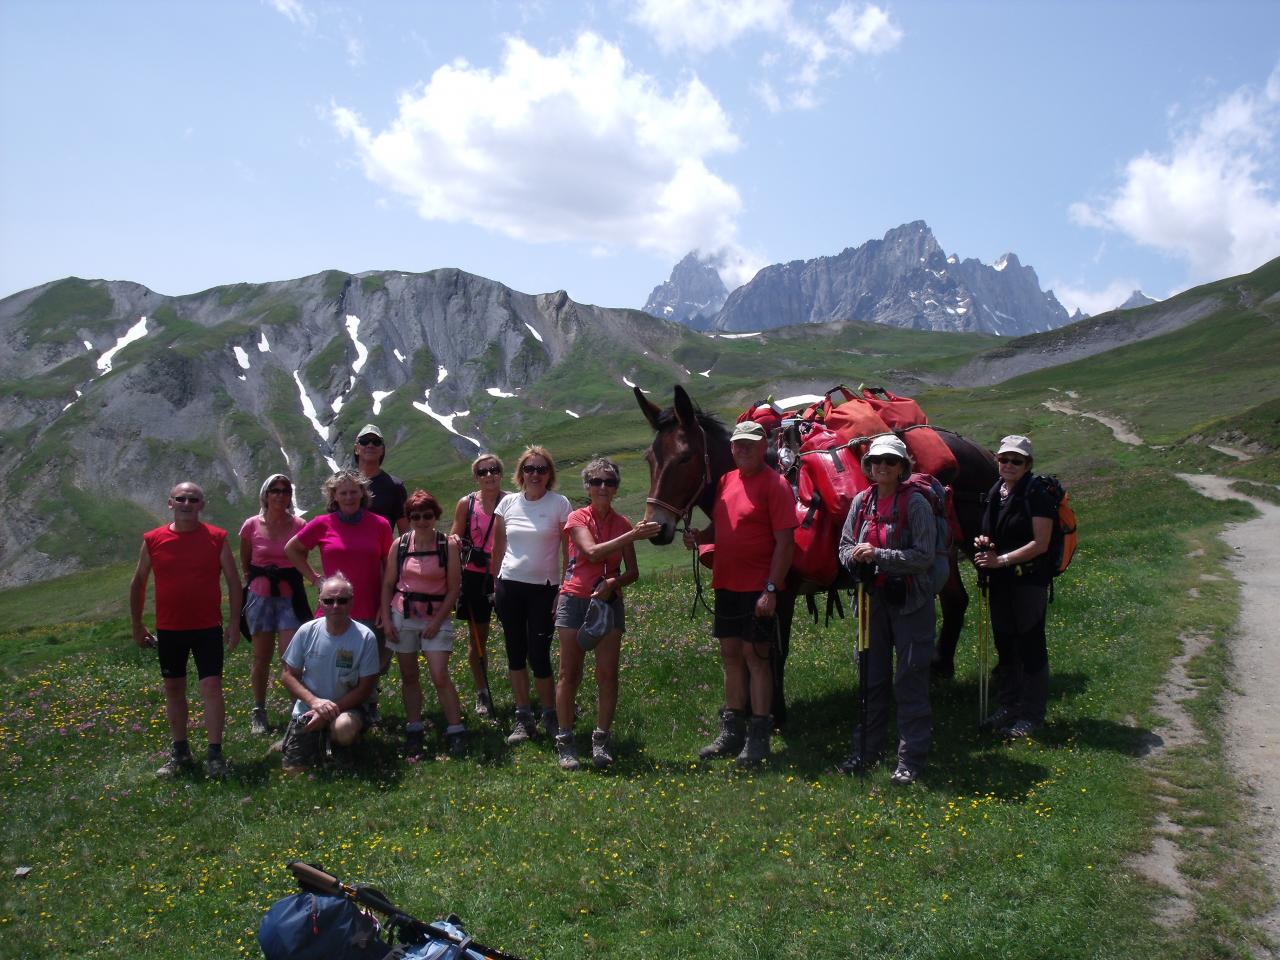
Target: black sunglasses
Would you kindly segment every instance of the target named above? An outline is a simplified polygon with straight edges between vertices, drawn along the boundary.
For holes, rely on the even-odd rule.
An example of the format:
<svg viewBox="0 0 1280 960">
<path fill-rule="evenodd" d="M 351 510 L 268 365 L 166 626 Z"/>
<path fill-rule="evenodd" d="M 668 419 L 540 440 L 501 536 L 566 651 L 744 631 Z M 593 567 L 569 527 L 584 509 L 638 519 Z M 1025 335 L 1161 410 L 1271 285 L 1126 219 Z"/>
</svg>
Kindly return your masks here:
<svg viewBox="0 0 1280 960">
<path fill-rule="evenodd" d="M 501 475 L 502 471 L 501 467 L 494 466 L 492 467 L 483 467 L 475 469 L 475 475 L 478 477 Z"/>
<path fill-rule="evenodd" d="M 532 474 L 541 475 L 545 475 L 549 473 L 550 469 L 548 465 L 540 465 L 524 464 L 521 469 L 524 474 L 528 475 Z"/>
<path fill-rule="evenodd" d="M 287 487 L 270 487 L 267 491 L 268 494 L 274 494 L 287 495 L 291 493 L 291 488 Z"/>
<path fill-rule="evenodd" d="M 368 446 L 379 447 L 383 446 L 383 440 L 380 438 L 372 436 L 358 437 L 357 444 L 361 446 Z"/>
<path fill-rule="evenodd" d="M 192 496 L 181 495 L 172 497 L 172 500 L 176 503 L 186 504 L 191 503 L 193 504 L 202 502 L 202 498 L 198 496 Z"/>
<path fill-rule="evenodd" d="M 898 465 L 902 462 L 901 458 L 894 455 L 886 455 L 882 456 L 867 457 L 866 462 L 872 466 L 884 464 L 885 465 Z"/>
<path fill-rule="evenodd" d="M 326 606 L 344 606 L 350 603 L 351 599 L 350 597 L 338 597 L 324 598 L 320 598 L 320 603 Z"/>
<path fill-rule="evenodd" d="M 1025 459 L 1017 457 L 998 457 L 997 460 L 999 464 L 1006 465 L 1023 466 L 1027 462 Z"/>
<path fill-rule="evenodd" d="M 430 520 L 437 519 L 438 515 L 432 512 L 426 511 L 428 512 L 412 512 L 408 514 L 408 519 L 412 522 L 416 522 L 420 520 Z"/>
<path fill-rule="evenodd" d="M 594 487 L 603 486 L 611 488 L 616 488 L 619 484 L 618 478 L 614 477 L 591 477 L 586 480 L 587 485 Z"/>
</svg>

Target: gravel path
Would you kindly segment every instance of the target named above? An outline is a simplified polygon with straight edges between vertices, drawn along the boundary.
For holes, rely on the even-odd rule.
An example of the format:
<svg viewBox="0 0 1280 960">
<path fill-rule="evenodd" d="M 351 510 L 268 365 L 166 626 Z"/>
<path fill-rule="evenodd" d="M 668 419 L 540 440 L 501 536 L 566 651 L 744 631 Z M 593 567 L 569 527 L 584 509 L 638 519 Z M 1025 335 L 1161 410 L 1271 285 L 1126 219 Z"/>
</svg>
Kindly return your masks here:
<svg viewBox="0 0 1280 960">
<path fill-rule="evenodd" d="M 1203 475 L 1178 475 L 1202 494 L 1213 499 L 1244 499 L 1257 508 L 1259 518 L 1226 526 L 1221 538 L 1235 551 L 1229 562 L 1232 573 L 1241 585 L 1241 613 L 1231 648 L 1237 694 L 1230 696 L 1227 708 L 1229 758 L 1239 779 L 1249 788 L 1260 837 L 1262 858 L 1275 887 L 1280 890 L 1280 722 L 1280 643 L 1276 643 L 1275 628 L 1280 622 L 1280 506 L 1233 491 L 1227 478 Z M 1280 942 L 1280 909 L 1264 919 L 1263 930 Z"/>
</svg>

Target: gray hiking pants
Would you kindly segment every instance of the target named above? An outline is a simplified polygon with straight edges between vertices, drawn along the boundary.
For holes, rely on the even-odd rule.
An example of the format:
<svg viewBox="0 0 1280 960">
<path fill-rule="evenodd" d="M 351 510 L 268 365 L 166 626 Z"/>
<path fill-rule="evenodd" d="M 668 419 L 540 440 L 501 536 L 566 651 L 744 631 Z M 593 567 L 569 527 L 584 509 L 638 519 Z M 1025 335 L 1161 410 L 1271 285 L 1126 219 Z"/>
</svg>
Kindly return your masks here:
<svg viewBox="0 0 1280 960">
<path fill-rule="evenodd" d="M 883 590 L 873 588 L 870 592 L 870 645 L 868 653 L 866 758 L 877 756 L 885 751 L 890 707 L 890 685 L 892 681 L 892 700 L 896 702 L 899 742 L 897 755 L 899 763 L 919 773 L 926 765 L 932 738 L 932 715 L 929 697 L 929 674 L 936 634 L 934 602 L 930 602 L 907 614 L 894 610 L 884 599 Z M 854 728 L 854 748 L 859 749 L 860 729 Z"/>
</svg>

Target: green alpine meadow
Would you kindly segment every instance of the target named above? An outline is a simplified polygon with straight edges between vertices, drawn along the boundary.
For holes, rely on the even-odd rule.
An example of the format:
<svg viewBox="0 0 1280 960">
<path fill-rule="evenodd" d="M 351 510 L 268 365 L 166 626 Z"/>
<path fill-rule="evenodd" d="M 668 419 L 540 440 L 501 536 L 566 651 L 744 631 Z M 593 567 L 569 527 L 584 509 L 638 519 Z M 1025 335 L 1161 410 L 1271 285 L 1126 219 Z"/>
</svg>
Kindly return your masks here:
<svg viewBox="0 0 1280 960">
<path fill-rule="evenodd" d="M 5 549 L 0 564 L 0 671 L 8 688 L 0 710 L 0 957 L 255 958 L 262 914 L 297 888 L 285 862 L 308 860 L 348 882 L 371 884 L 419 919 L 457 913 L 475 939 L 522 957 L 1244 958 L 1268 955 L 1255 920 L 1274 906 L 1237 772 L 1228 763 L 1221 729 L 1239 596 L 1218 531 L 1255 513 L 1245 502 L 1206 500 L 1177 474 L 1214 472 L 1274 501 L 1280 480 L 1280 259 L 1252 273 L 1191 289 L 1169 300 L 1014 339 L 847 322 L 792 326 L 742 338 L 710 337 L 638 312 L 577 304 L 562 293 L 529 296 L 459 271 L 339 273 L 168 298 L 135 284 L 67 279 L 0 301 L 0 329 L 20 351 L 0 365 Z M 790 717 L 760 769 L 696 760 L 721 706 L 721 664 L 685 549 L 640 544 L 641 581 L 628 589 L 613 769 L 564 774 L 545 735 L 518 749 L 505 745 L 512 707 L 499 628 L 489 641 L 498 724 L 477 721 L 462 637 L 451 663 L 472 737 L 468 757 L 446 758 L 442 718 L 428 685 L 427 759 L 403 761 L 398 668 L 382 681 L 384 718 L 352 767 L 287 778 L 269 744 L 283 734 L 291 699 L 273 681 L 268 702 L 273 737 L 250 737 L 249 643 L 226 657 L 228 780 L 153 776 L 169 745 L 157 656 L 131 642 L 126 590 L 143 531 L 164 521 L 165 493 L 179 479 L 201 481 L 209 500 L 204 519 L 234 532 L 257 507 L 260 480 L 279 470 L 295 477 L 298 503 L 314 515 L 330 459 L 347 465 L 359 425 L 376 421 L 388 438 L 387 470 L 451 505 L 472 487 L 467 466 L 480 445 L 512 464 L 527 442 L 548 446 L 560 466 L 559 490 L 581 504 L 577 470 L 595 454 L 621 464 L 620 513 L 643 516 L 650 431 L 628 383 L 667 407 L 675 383 L 729 424 L 751 403 L 867 383 L 917 398 L 933 422 L 993 448 L 1005 433 L 1034 438 L 1037 470 L 1062 479 L 1080 522 L 1080 547 L 1049 608 L 1049 722 L 1032 740 L 1008 743 L 978 730 L 977 590 L 972 565 L 963 563 L 971 600 L 953 679 L 932 681 L 935 745 L 920 783 L 896 789 L 883 766 L 860 778 L 837 774 L 858 720 L 853 620 L 797 613 L 787 669 Z M 1158 698 L 1174 661 L 1188 651 L 1190 741 L 1171 742 Z M 1137 865 L 1161 836 L 1178 850 L 1181 890 L 1156 881 Z M 143 316 L 148 328 L 101 367 L 101 356 Z M 192 683 L 192 749 L 204 749 L 203 719 Z M 588 659 L 579 735 L 596 693 Z M 1097 417 L 1122 423 L 1130 443 Z"/>
</svg>

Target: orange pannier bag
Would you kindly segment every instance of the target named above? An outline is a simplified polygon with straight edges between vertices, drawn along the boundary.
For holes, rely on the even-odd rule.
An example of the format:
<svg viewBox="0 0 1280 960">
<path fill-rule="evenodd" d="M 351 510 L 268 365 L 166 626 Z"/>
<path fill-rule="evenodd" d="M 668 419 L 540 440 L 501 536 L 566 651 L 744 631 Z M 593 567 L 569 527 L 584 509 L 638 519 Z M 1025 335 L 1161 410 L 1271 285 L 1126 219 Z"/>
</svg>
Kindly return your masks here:
<svg viewBox="0 0 1280 960">
<path fill-rule="evenodd" d="M 927 417 L 917 402 L 911 398 L 898 396 L 881 387 L 868 387 L 863 385 L 861 389 L 862 398 L 875 410 L 887 426 L 893 429 L 901 429 L 911 426 L 924 425 L 928 423 Z"/>
<path fill-rule="evenodd" d="M 950 486 L 955 483 L 958 466 L 957 460 L 949 447 L 936 430 L 928 426 L 911 426 L 898 431 L 915 463 L 914 471 L 931 474 L 944 485 Z"/>
<path fill-rule="evenodd" d="M 856 396 L 844 385 L 837 385 L 826 392 L 822 401 L 808 408 L 802 416 L 804 420 L 817 420 L 836 432 L 845 441 L 861 438 L 867 438 L 889 432 L 889 427 L 870 404 L 865 400 Z M 838 406 L 831 403 L 831 396 L 839 391 L 845 399 Z"/>
</svg>

